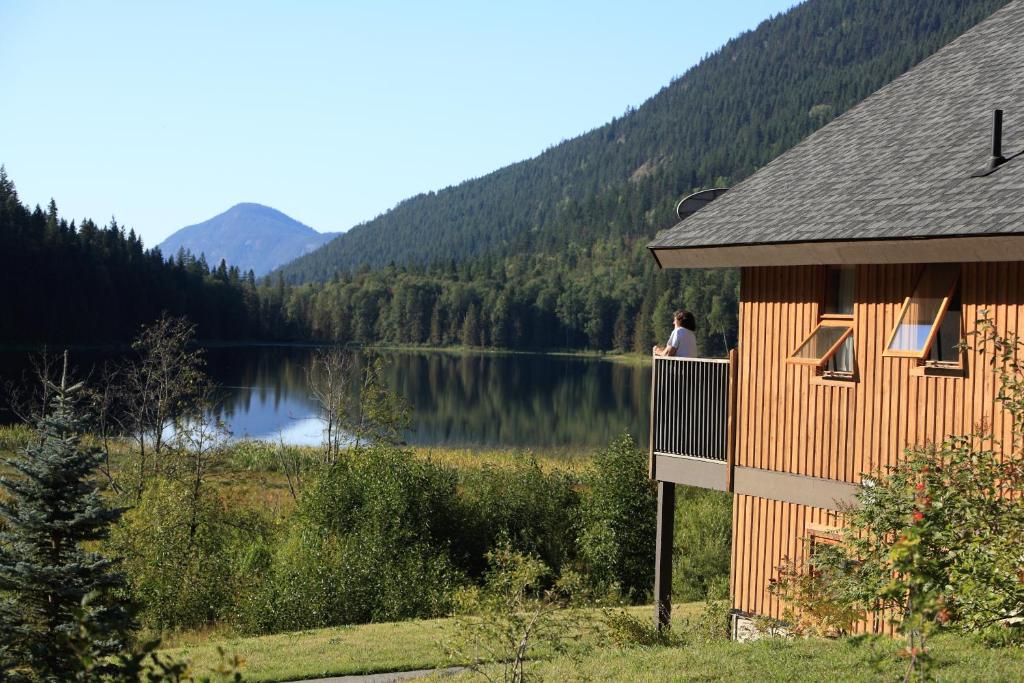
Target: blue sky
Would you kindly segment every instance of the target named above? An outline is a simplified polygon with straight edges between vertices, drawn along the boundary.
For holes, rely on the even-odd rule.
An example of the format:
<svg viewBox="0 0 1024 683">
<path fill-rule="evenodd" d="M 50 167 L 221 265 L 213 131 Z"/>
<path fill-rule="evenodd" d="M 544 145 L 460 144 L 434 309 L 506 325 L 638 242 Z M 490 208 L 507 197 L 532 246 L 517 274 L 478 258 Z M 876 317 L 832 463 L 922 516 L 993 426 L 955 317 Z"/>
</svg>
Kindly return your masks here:
<svg viewBox="0 0 1024 683">
<path fill-rule="evenodd" d="M 49 2 L 0 0 L 0 58 L 5 80 L 0 92 L 0 158 L 25 202 L 44 204 L 54 197 L 63 215 L 106 222 L 111 215 L 139 232 L 150 247 L 180 227 L 204 220 L 243 200 L 269 204 L 322 231 L 344 229 L 378 214 L 410 195 L 447 186 L 537 154 L 552 145 L 597 126 L 639 104 L 728 39 L 795 4 L 793 0 L 581 2 L 173 2 Z"/>
</svg>

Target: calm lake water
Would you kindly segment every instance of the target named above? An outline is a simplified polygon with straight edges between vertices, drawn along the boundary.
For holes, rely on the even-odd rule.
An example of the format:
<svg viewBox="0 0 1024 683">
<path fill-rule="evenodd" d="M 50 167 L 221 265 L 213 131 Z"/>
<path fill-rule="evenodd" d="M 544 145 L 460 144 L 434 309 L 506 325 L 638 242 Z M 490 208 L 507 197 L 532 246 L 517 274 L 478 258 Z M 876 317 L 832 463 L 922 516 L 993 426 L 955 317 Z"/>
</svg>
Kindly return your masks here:
<svg viewBox="0 0 1024 683">
<path fill-rule="evenodd" d="M 640 443 L 646 445 L 651 368 L 588 358 L 526 354 L 460 353 L 387 351 L 386 378 L 391 388 L 409 400 L 413 413 L 413 427 L 405 437 L 410 444 L 423 445 L 480 446 L 538 448 L 600 446 L 627 430 Z M 236 438 L 283 439 L 288 444 L 320 444 L 322 430 L 307 383 L 306 371 L 315 350 L 307 347 L 232 347 L 207 350 L 208 371 L 224 389 L 220 413 Z M 23 365 L 23 354 L 0 353 L 0 373 L 11 377 Z M 78 367 L 87 368 L 96 358 L 72 354 Z"/>
</svg>

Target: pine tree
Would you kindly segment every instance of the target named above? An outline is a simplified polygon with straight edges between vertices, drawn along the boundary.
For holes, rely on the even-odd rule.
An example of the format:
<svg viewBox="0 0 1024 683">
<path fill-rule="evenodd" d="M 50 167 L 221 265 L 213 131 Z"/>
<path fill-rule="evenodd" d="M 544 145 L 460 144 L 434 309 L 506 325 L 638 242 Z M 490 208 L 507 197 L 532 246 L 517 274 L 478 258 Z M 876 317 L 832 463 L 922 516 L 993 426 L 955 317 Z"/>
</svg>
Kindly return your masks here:
<svg viewBox="0 0 1024 683">
<path fill-rule="evenodd" d="M 618 313 L 613 326 L 613 338 L 612 345 L 614 349 L 625 352 L 630 350 L 631 335 L 630 320 L 627 304 L 623 301 L 619 307 Z"/>
<path fill-rule="evenodd" d="M 85 675 L 87 665 L 91 676 L 102 672 L 104 657 L 125 652 L 134 623 L 129 610 L 117 597 L 127 586 L 112 560 L 84 548 L 83 544 L 103 539 L 122 511 L 106 506 L 94 476 L 102 458 L 99 451 L 80 445 L 85 420 L 79 408 L 83 384 L 68 385 L 66 353 L 60 385 L 45 382 L 50 397 L 36 427 L 36 436 L 25 450 L 6 463 L 18 475 L 0 478 L 4 495 L 0 504 L 0 592 L 0 672 L 17 672 L 29 680 L 69 681 Z"/>
<path fill-rule="evenodd" d="M 472 347 L 480 345 L 480 324 L 478 310 L 475 303 L 470 305 L 467 313 L 464 319 L 461 335 L 461 342 L 463 346 Z"/>
</svg>

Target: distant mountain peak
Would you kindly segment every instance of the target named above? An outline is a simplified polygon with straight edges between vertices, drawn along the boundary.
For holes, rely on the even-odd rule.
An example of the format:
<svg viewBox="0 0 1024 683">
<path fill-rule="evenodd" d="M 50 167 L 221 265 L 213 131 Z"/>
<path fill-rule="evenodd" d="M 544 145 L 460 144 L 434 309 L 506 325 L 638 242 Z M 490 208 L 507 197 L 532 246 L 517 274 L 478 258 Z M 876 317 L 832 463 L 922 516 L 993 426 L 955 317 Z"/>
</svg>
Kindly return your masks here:
<svg viewBox="0 0 1024 683">
<path fill-rule="evenodd" d="M 197 256 L 203 254 L 210 265 L 217 265 L 221 259 L 245 272 L 251 269 L 258 276 L 268 273 L 277 267 L 314 250 L 335 237 L 339 233 L 321 233 L 272 207 L 253 202 L 242 202 L 205 221 L 179 229 L 158 246 L 165 255 L 171 256 L 183 249 Z"/>
</svg>

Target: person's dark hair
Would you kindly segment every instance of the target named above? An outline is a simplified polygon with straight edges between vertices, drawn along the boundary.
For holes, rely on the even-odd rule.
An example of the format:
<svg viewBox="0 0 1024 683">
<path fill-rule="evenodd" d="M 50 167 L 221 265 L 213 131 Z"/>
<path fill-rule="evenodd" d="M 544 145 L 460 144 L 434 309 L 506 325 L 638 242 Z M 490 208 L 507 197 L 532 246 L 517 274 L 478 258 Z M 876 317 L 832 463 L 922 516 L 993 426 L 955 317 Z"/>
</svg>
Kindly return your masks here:
<svg viewBox="0 0 1024 683">
<path fill-rule="evenodd" d="M 675 312 L 674 319 L 680 326 L 694 332 L 696 331 L 696 324 L 694 315 L 690 312 L 681 308 Z"/>
</svg>

